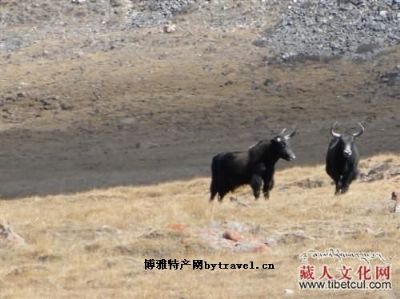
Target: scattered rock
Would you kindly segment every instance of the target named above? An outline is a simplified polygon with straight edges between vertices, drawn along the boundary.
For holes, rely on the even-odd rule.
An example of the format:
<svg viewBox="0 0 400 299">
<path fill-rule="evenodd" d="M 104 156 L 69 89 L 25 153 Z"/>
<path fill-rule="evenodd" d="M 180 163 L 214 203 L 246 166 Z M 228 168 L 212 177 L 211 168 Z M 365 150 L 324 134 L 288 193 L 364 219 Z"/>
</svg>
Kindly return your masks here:
<svg viewBox="0 0 400 299">
<path fill-rule="evenodd" d="M 274 237 L 270 237 L 266 238 L 266 239 L 264 243 L 265 244 L 271 247 L 276 246 L 277 246 L 278 242 L 276 238 Z"/>
<path fill-rule="evenodd" d="M 315 238 L 310 236 L 305 235 L 304 231 L 296 231 L 292 232 L 280 233 L 279 235 L 275 237 L 277 243 L 284 244 L 289 244 L 302 242 L 306 240 L 315 240 Z"/>
<path fill-rule="evenodd" d="M 134 6 L 129 14 L 132 21 L 132 25 L 135 27 L 149 27 L 153 26 L 167 23 L 169 19 L 176 15 L 184 13 L 195 7 L 197 0 L 150 0 L 148 1 L 142 1 L 138 3 L 140 4 Z"/>
<path fill-rule="evenodd" d="M 164 33 L 172 33 L 176 31 L 176 25 L 174 24 L 166 24 L 163 28 Z"/>
<path fill-rule="evenodd" d="M 237 243 L 235 247 L 234 246 L 234 251 L 239 252 L 261 253 L 268 251 L 269 248 L 268 247 L 266 244 L 258 242 L 254 242 L 250 241 L 251 242 L 243 242 Z"/>
<path fill-rule="evenodd" d="M 294 294 L 294 290 L 292 289 L 284 289 L 284 290 L 283 294 L 287 296 L 292 295 Z"/>
<path fill-rule="evenodd" d="M 4 224 L 0 224 L 0 244 L 2 245 L 14 247 L 24 246 L 26 244 L 24 239 L 19 235 L 12 230 L 8 223 L 2 223 Z"/>
<path fill-rule="evenodd" d="M 224 238 L 233 241 L 238 242 L 243 239 L 243 238 L 240 233 L 236 232 L 237 231 L 233 231 L 227 230 L 229 231 L 225 231 L 222 236 Z"/>
<path fill-rule="evenodd" d="M 44 254 L 46 255 L 41 255 L 37 257 L 38 261 L 43 263 L 48 262 L 53 262 L 61 260 L 61 257 L 56 255 L 48 254 Z"/>
<path fill-rule="evenodd" d="M 237 206 L 244 207 L 249 207 L 249 205 L 238 200 L 238 198 L 236 197 L 231 196 L 230 199 L 231 202 L 236 203 Z"/>
<path fill-rule="evenodd" d="M 132 117 L 127 117 L 123 118 L 119 120 L 119 124 L 124 125 L 132 125 L 137 123 L 137 122 L 136 118 Z"/>
<path fill-rule="evenodd" d="M 101 247 L 100 245 L 96 243 L 91 243 L 93 244 L 88 244 L 84 246 L 84 249 L 88 252 L 93 252 L 98 251 Z"/>
<path fill-rule="evenodd" d="M 273 84 L 274 84 L 274 80 L 272 79 L 266 79 L 263 84 L 265 86 L 269 86 Z"/>
<path fill-rule="evenodd" d="M 240 223 L 236 221 L 221 222 L 213 221 L 209 228 L 203 229 L 197 232 L 197 235 L 211 247 L 216 250 L 224 250 L 236 252 L 241 252 L 260 253 L 265 252 L 270 249 L 267 244 L 261 241 L 262 237 L 258 238 L 255 237 L 255 231 L 259 232 L 258 225 L 257 227 Z"/>
<path fill-rule="evenodd" d="M 59 98 L 58 96 L 49 96 L 51 97 L 44 98 L 39 100 L 39 101 L 42 105 L 42 109 L 47 110 L 58 110 L 62 107 L 60 107 Z"/>
<path fill-rule="evenodd" d="M 396 191 L 393 191 L 392 193 L 391 200 L 394 200 L 395 202 L 395 204 L 391 210 L 391 212 L 396 213 L 400 213 L 400 192 Z"/>
<path fill-rule="evenodd" d="M 324 186 L 324 182 L 322 180 L 318 179 L 314 179 L 306 178 L 307 179 L 300 180 L 290 184 L 285 185 L 284 187 L 291 187 L 293 186 L 308 189 L 319 188 L 323 186 Z"/>
<path fill-rule="evenodd" d="M 69 103 L 65 102 L 61 102 L 60 104 L 60 108 L 63 110 L 71 110 L 73 109 L 73 105 Z"/>
<path fill-rule="evenodd" d="M 17 95 L 18 98 L 22 98 L 26 97 L 26 93 L 24 92 L 18 92 Z"/>
<path fill-rule="evenodd" d="M 104 234 L 119 235 L 123 232 L 120 230 L 107 225 L 102 225 L 102 226 L 96 229 L 95 232 L 97 234 Z"/>
<path fill-rule="evenodd" d="M 400 68 L 398 67 L 396 67 L 396 68 L 392 70 L 379 75 L 378 80 L 379 82 L 384 83 L 390 86 L 400 85 Z"/>
<path fill-rule="evenodd" d="M 251 225 L 247 225 L 237 221 L 227 221 L 222 223 L 222 226 L 228 229 L 237 231 L 241 233 L 249 231 L 253 228 L 252 227 Z"/>
<path fill-rule="evenodd" d="M 368 169 L 364 170 L 361 171 L 359 176 L 361 181 L 366 182 L 371 182 L 384 179 L 387 178 L 391 178 L 400 175 L 400 165 L 394 165 L 390 163 L 392 162 L 383 162 L 374 165 Z"/>
<path fill-rule="evenodd" d="M 119 7 L 123 5 L 122 1 L 120 0 L 110 0 L 110 3 L 112 7 Z"/>
<path fill-rule="evenodd" d="M 170 223 L 165 226 L 169 229 L 179 231 L 183 231 L 187 229 L 187 225 L 182 223 Z"/>
<path fill-rule="evenodd" d="M 22 37 L 14 36 L 13 37 L 5 38 L 0 39 L 0 50 L 10 51 L 14 51 L 19 49 L 24 45 L 24 41 Z"/>
</svg>

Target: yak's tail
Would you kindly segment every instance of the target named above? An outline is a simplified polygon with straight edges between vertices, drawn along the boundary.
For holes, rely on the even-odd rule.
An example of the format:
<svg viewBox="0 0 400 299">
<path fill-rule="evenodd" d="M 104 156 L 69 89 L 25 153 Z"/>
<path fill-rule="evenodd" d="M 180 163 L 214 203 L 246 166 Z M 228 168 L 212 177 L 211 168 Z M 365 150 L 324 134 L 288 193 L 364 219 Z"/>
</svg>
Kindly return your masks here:
<svg viewBox="0 0 400 299">
<path fill-rule="evenodd" d="M 219 188 L 219 178 L 220 176 L 218 172 L 219 168 L 219 161 L 218 156 L 215 156 L 212 160 L 211 168 L 211 172 L 212 176 L 211 175 L 210 194 L 210 200 L 214 200 L 215 197 L 218 192 Z"/>
</svg>

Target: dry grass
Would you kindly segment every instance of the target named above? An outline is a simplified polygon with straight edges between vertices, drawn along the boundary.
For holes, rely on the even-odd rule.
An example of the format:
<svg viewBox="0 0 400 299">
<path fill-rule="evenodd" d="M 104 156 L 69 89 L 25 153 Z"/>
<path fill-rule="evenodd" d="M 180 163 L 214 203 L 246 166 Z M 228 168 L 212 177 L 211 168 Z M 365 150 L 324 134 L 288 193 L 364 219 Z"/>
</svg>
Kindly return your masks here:
<svg viewBox="0 0 400 299">
<path fill-rule="evenodd" d="M 240 206 L 226 199 L 222 204 L 208 202 L 208 179 L 200 178 L 189 181 L 134 188 L 125 187 L 93 191 L 71 195 L 26 198 L 0 202 L 1 218 L 8 220 L 13 228 L 25 238 L 28 244 L 25 248 L 0 248 L 1 256 L 0 280 L 1 298 L 247 298 L 281 298 L 285 288 L 295 289 L 294 298 L 321 298 L 321 293 L 316 292 L 306 293 L 297 289 L 298 255 L 309 249 L 339 248 L 343 250 L 380 251 L 392 260 L 394 290 L 389 292 L 366 293 L 362 292 L 322 293 L 326 297 L 339 298 L 345 295 L 351 298 L 395 298 L 399 297 L 400 263 L 397 245 L 400 238 L 400 216 L 388 212 L 390 192 L 399 187 L 399 177 L 367 183 L 355 182 L 346 196 L 333 197 L 333 189 L 321 166 L 280 170 L 276 175 L 276 186 L 269 201 L 253 201 L 247 187 L 237 193 L 240 201 L 249 206 Z M 311 239 L 290 239 L 272 246 L 270 252 L 257 254 L 224 252 L 213 250 L 192 232 L 200 228 L 208 227 L 212 221 L 234 221 L 259 226 L 258 234 L 267 238 L 290 232 L 301 231 Z M 183 271 L 144 271 L 143 264 L 145 258 L 205 259 L 211 262 L 245 262 L 252 260 L 256 263 L 275 263 L 276 271 L 253 270 Z M 372 163 L 389 160 L 399 165 L 400 156 L 383 155 L 363 162 L 363 167 L 368 167 Z M 309 188 L 296 185 L 306 179 L 323 182 L 321 187 Z M 173 231 L 166 226 L 172 223 L 184 223 L 190 227 L 187 231 Z"/>
</svg>

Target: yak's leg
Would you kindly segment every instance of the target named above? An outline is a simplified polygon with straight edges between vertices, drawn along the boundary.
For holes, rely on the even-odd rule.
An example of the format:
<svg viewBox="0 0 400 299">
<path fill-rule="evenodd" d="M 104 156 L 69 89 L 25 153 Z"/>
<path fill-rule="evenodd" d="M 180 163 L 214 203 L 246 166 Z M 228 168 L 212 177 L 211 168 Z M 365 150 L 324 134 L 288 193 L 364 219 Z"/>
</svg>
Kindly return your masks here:
<svg viewBox="0 0 400 299">
<path fill-rule="evenodd" d="M 212 181 L 210 187 L 210 201 L 213 201 L 217 193 L 218 193 L 217 188 L 217 184 L 215 180 L 216 179 L 212 179 Z"/>
<path fill-rule="evenodd" d="M 230 190 L 227 188 L 223 188 L 222 190 L 218 191 L 219 198 L 218 196 L 218 198 L 219 202 L 223 202 L 222 201 L 225 196 Z"/>
<path fill-rule="evenodd" d="M 274 179 L 272 178 L 268 179 L 270 180 L 266 180 L 264 179 L 263 191 L 264 197 L 265 199 L 269 199 L 269 192 L 273 189 L 274 183 Z"/>
<path fill-rule="evenodd" d="M 223 198 L 226 194 L 225 192 L 220 192 L 218 197 L 218 201 L 221 202 L 222 202 Z"/>
<path fill-rule="evenodd" d="M 258 175 L 253 175 L 253 176 L 251 180 L 251 187 L 253 191 L 253 196 L 254 194 L 255 199 L 258 199 L 260 195 L 260 191 L 262 183 L 263 182 L 261 177 Z"/>
<path fill-rule="evenodd" d="M 332 165 L 327 165 L 326 170 L 327 173 L 331 178 L 334 182 L 335 186 L 335 193 L 333 194 L 337 195 L 341 193 L 340 192 L 342 186 L 340 181 L 341 179 L 341 175 L 336 172 L 333 172 L 331 168 L 332 168 Z"/>
<path fill-rule="evenodd" d="M 338 181 L 335 181 L 335 191 L 334 195 L 340 195 L 342 187 L 342 184 L 340 180 L 336 180 Z"/>
<path fill-rule="evenodd" d="M 339 195 L 340 194 L 343 187 L 343 185 L 342 176 L 340 175 L 338 176 L 333 178 L 335 183 L 336 188 L 335 191 L 335 195 Z"/>
<path fill-rule="evenodd" d="M 269 170 L 269 169 L 267 170 L 262 172 L 263 186 L 263 191 L 264 197 L 265 199 L 269 199 L 269 193 L 272 189 L 274 185 L 274 181 L 273 176 L 274 172 L 273 169 Z"/>
<path fill-rule="evenodd" d="M 338 180 L 339 181 L 335 182 L 336 189 L 335 190 L 335 195 L 339 195 L 341 191 L 341 182 Z"/>
<path fill-rule="evenodd" d="M 263 189 L 263 194 L 265 199 L 269 199 L 269 184 L 264 182 Z"/>
<path fill-rule="evenodd" d="M 355 178 L 357 178 L 358 172 L 353 170 L 350 173 L 344 176 L 343 177 L 343 182 L 342 193 L 346 193 L 348 190 L 350 185 Z"/>
<path fill-rule="evenodd" d="M 341 191 L 341 195 L 342 194 L 346 193 L 349 189 L 349 185 L 350 185 L 349 181 L 347 179 L 343 181 L 342 187 L 340 191 Z"/>
<path fill-rule="evenodd" d="M 355 180 L 356 180 L 359 174 L 358 169 L 356 169 L 352 171 L 348 179 L 348 185 L 350 185 L 354 179 Z"/>
</svg>

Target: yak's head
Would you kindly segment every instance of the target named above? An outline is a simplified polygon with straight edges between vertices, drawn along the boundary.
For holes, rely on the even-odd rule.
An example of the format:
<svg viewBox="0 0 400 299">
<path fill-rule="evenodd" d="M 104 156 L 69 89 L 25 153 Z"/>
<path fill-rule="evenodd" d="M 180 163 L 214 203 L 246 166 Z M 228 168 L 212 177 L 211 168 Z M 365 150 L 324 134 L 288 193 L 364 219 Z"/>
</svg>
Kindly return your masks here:
<svg viewBox="0 0 400 299">
<path fill-rule="evenodd" d="M 288 161 L 293 161 L 296 157 L 290 145 L 290 138 L 292 138 L 296 133 L 296 129 L 295 129 L 290 133 L 286 133 L 287 129 L 286 128 L 282 130 L 280 134 L 275 137 L 271 140 L 271 143 L 274 149 L 274 151 L 277 155 L 278 157 Z"/>
<path fill-rule="evenodd" d="M 362 135 L 365 129 L 364 128 L 361 123 L 358 123 L 358 124 L 360 128 L 357 132 L 353 133 L 345 133 L 341 134 L 335 131 L 335 127 L 337 126 L 337 122 L 335 122 L 332 126 L 330 131 L 332 136 L 338 139 L 339 145 L 344 157 L 351 157 L 353 154 L 353 150 L 354 139 Z"/>
</svg>

